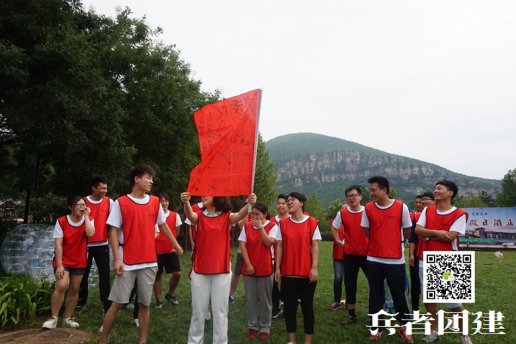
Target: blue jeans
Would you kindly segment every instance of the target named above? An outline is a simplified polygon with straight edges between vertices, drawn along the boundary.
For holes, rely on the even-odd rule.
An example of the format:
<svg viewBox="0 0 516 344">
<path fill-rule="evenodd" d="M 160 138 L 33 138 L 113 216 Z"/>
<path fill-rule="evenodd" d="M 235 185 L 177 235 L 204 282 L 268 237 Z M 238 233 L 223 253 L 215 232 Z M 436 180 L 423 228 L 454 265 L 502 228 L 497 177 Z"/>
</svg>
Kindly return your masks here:
<svg viewBox="0 0 516 344">
<path fill-rule="evenodd" d="M 333 259 L 334 275 L 334 302 L 340 303 L 342 295 L 342 288 L 344 276 L 344 260 L 337 259 Z"/>
</svg>

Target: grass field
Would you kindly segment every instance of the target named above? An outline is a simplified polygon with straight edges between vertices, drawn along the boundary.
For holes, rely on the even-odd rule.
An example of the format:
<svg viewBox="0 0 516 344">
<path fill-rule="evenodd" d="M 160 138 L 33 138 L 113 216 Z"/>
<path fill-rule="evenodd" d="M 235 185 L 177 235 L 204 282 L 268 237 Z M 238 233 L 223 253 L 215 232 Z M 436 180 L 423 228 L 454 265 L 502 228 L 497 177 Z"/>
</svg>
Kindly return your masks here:
<svg viewBox="0 0 516 344">
<path fill-rule="evenodd" d="M 505 251 L 502 259 L 496 258 L 493 252 L 476 252 L 476 304 L 465 304 L 466 309 L 473 312 L 494 310 L 503 312 L 505 318 L 503 322 L 506 335 L 472 335 L 473 343 L 516 343 L 516 316 L 514 301 L 516 294 L 516 252 Z M 316 321 L 314 339 L 314 343 L 370 343 L 368 330 L 366 326 L 369 320 L 367 314 L 367 290 L 365 277 L 361 274 L 359 278 L 358 306 L 357 310 L 358 318 L 357 324 L 349 326 L 341 325 L 341 321 L 347 316 L 345 310 L 329 311 L 333 293 L 333 271 L 331 255 L 332 242 L 323 242 L 320 249 L 319 278 L 314 301 Z M 176 306 L 165 303 L 163 309 L 154 309 L 154 300 L 151 306 L 151 322 L 148 343 L 186 343 L 191 313 L 190 308 L 190 281 L 185 275 L 180 282 L 177 293 L 180 303 Z M 235 303 L 230 305 L 229 314 L 229 343 L 247 343 L 247 323 L 245 298 L 242 279 L 237 290 Z M 82 313 L 75 316 L 83 329 L 97 333 L 102 321 L 100 303 L 98 297 L 98 289 L 92 289 L 86 309 Z M 132 311 L 122 311 L 110 336 L 110 343 L 138 343 L 138 329 L 132 325 Z M 284 318 L 273 320 L 273 326 L 269 343 L 287 343 Z M 457 334 L 442 336 L 438 343 L 442 344 L 459 342 Z M 189 252 L 181 257 L 182 270 L 186 272 L 190 269 Z M 205 331 L 205 343 L 211 343 L 212 323 L 207 321 Z M 382 338 L 381 343 L 403 343 L 396 335 Z M 298 342 L 302 343 L 302 321 L 300 308 L 298 314 Z M 422 335 L 415 335 L 416 342 L 424 343 L 421 339 Z M 38 327 L 44 319 L 39 319 L 32 326 Z M 164 282 L 169 280 L 167 274 Z"/>
</svg>

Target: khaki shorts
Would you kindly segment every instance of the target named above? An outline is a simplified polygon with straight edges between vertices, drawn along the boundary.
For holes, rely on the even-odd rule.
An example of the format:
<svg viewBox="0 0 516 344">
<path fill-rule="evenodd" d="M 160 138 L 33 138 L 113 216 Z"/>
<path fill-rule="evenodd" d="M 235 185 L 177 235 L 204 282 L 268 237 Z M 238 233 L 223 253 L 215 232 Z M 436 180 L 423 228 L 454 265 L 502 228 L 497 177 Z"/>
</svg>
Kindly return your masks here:
<svg viewBox="0 0 516 344">
<path fill-rule="evenodd" d="M 109 295 L 109 300 L 121 304 L 125 304 L 129 302 L 130 295 L 135 283 L 136 279 L 138 283 L 137 292 L 138 302 L 145 306 L 149 306 L 151 302 L 153 287 L 157 271 L 157 267 L 148 267 L 146 268 L 130 271 L 126 271 L 121 275 L 116 275 L 114 282 Z"/>
</svg>

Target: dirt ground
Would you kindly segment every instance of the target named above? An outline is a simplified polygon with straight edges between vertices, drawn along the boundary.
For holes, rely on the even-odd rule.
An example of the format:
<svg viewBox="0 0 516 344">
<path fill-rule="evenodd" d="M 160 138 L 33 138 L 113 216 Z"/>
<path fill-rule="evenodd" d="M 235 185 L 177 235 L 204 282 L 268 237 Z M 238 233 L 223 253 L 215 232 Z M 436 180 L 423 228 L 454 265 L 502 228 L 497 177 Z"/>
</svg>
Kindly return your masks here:
<svg viewBox="0 0 516 344">
<path fill-rule="evenodd" d="M 93 335 L 87 332 L 75 329 L 63 328 L 59 328 L 53 330 L 31 329 L 2 333 L 0 333 L 0 343 L 19 344 L 74 344 L 87 343 L 92 341 Z"/>
</svg>

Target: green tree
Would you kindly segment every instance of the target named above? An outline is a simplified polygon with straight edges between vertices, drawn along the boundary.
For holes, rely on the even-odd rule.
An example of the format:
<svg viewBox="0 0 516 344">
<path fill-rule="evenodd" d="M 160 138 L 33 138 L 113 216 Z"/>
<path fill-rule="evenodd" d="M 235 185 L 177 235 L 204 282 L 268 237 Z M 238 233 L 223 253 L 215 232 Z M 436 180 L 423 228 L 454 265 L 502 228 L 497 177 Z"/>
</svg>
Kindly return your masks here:
<svg viewBox="0 0 516 344">
<path fill-rule="evenodd" d="M 341 208 L 343 204 L 342 200 L 338 199 L 335 199 L 329 206 L 326 210 L 325 213 L 325 217 L 329 220 L 331 221 L 341 209 Z"/>
<path fill-rule="evenodd" d="M 456 197 L 453 202 L 455 206 L 462 208 L 481 208 L 488 207 L 488 206 L 484 201 L 482 197 L 478 194 L 477 195 L 459 196 Z"/>
<path fill-rule="evenodd" d="M 190 170 L 198 162 L 198 146 L 192 117 L 192 113 L 204 104 L 218 99 L 219 93 L 200 92 L 200 81 L 191 79 L 189 65 L 181 60 L 175 48 L 157 43 L 155 39 L 161 30 L 149 28 L 144 19 L 133 19 L 129 8 L 119 12 L 115 20 L 83 10 L 80 0 L 48 0 L 18 1 L 8 0 L 0 3 L 0 122 L 1 150 L 0 166 L 8 166 L 14 188 L 4 190 L 10 193 L 26 190 L 27 196 L 45 197 L 48 193 L 63 196 L 88 192 L 90 177 L 101 174 L 108 177 L 113 195 L 128 191 L 129 181 L 127 177 L 130 166 L 139 163 L 147 163 L 153 166 L 157 173 L 155 190 L 167 190 L 174 199 L 186 186 Z"/>
<path fill-rule="evenodd" d="M 260 133 L 258 136 L 258 142 L 254 184 L 254 193 L 256 193 L 258 200 L 270 206 L 272 205 L 276 198 L 276 190 L 275 186 L 276 178 L 274 171 L 274 163 L 270 160 L 268 151 Z"/>
<path fill-rule="evenodd" d="M 516 206 L 516 168 L 507 172 L 502 180 L 502 188 L 501 192 L 497 195 L 496 200 L 497 205 L 503 207 L 511 207 Z"/>
</svg>

